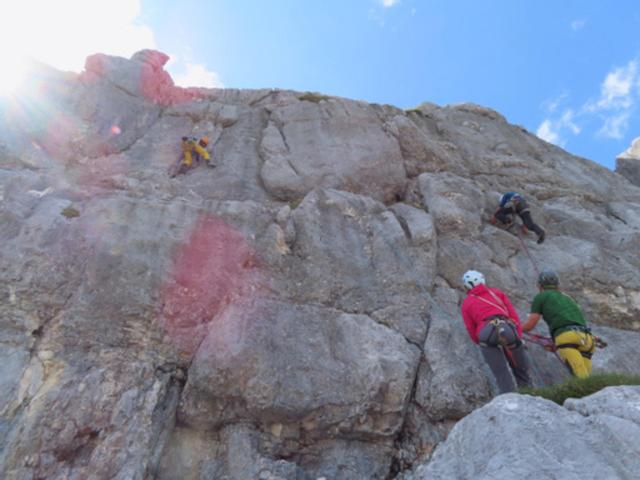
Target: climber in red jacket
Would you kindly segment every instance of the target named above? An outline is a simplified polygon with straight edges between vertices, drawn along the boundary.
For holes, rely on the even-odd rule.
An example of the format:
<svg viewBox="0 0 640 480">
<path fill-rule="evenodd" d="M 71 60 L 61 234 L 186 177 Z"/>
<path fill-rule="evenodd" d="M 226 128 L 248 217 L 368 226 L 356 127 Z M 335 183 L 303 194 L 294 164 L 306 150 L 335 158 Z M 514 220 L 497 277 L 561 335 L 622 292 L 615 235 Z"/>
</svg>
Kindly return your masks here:
<svg viewBox="0 0 640 480">
<path fill-rule="evenodd" d="M 485 284 L 485 279 L 482 273 L 470 270 L 463 275 L 462 281 L 467 293 L 461 308 L 463 319 L 468 332 L 473 342 L 480 345 L 483 356 L 495 376 L 500 393 L 515 391 L 515 386 L 507 365 L 509 366 L 516 380 L 518 387 L 532 386 L 529 370 L 530 363 L 522 341 L 522 329 L 520 320 L 508 297 L 498 289 L 490 289 Z"/>
</svg>

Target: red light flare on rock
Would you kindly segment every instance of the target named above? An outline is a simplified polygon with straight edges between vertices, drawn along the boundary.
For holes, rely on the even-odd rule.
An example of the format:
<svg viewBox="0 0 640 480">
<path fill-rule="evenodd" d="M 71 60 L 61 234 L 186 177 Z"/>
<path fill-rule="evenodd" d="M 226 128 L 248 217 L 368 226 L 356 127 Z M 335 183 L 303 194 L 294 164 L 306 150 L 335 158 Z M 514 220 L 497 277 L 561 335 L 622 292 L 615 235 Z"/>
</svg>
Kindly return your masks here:
<svg viewBox="0 0 640 480">
<path fill-rule="evenodd" d="M 241 233 L 219 218 L 212 215 L 204 215 L 197 220 L 195 226 L 184 243 L 178 247 L 173 262 L 173 267 L 162 288 L 162 296 L 163 306 L 160 318 L 166 333 L 185 356 L 191 357 L 195 352 L 208 332 L 210 322 L 232 303 L 236 309 L 240 305 L 249 305 L 260 287 L 260 274 L 255 253 Z"/>
<path fill-rule="evenodd" d="M 161 52 L 153 50 L 144 50 L 134 54 L 127 67 L 128 71 L 119 72 L 120 75 L 130 75 L 133 80 L 131 84 L 135 91 L 131 92 L 149 101 L 166 107 L 185 103 L 204 98 L 207 94 L 201 89 L 179 87 L 175 85 L 169 73 L 164 70 L 164 65 L 169 61 L 169 56 Z M 103 54 L 95 54 L 88 57 L 85 62 L 85 69 L 80 78 L 86 84 L 95 83 L 114 74 L 111 70 L 116 68 L 113 58 Z"/>
</svg>

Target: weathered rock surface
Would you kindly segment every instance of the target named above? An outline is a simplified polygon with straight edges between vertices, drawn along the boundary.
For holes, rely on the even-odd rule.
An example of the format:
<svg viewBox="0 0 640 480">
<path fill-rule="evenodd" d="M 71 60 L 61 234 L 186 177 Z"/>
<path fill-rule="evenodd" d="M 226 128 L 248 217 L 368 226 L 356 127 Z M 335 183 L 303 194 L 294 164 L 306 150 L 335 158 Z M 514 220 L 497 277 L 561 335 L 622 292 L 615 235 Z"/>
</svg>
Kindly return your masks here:
<svg viewBox="0 0 640 480">
<path fill-rule="evenodd" d="M 629 148 L 624 152 L 620 154 L 616 160 L 616 172 L 622 175 L 634 184 L 640 186 L 640 137 L 634 140 Z"/>
<path fill-rule="evenodd" d="M 430 463 L 405 476 L 405 480 L 469 479 L 538 478 L 577 480 L 587 478 L 631 479 L 640 477 L 640 387 L 609 387 L 593 395 L 582 399 L 568 399 L 563 407 L 542 398 L 512 394 L 502 395 L 463 419 L 452 430 L 446 441 L 437 448 Z"/>
<path fill-rule="evenodd" d="M 441 107 L 426 103 L 411 111 L 319 95 L 269 89 L 246 91 L 177 88 L 163 68 L 167 56 L 146 50 L 128 60 L 100 55 L 90 57 L 82 75 L 63 74 L 39 65 L 19 96 L 0 101 L 0 478 L 227 479 L 385 479 L 428 458 L 456 422 L 490 400 L 496 389 L 476 347 L 469 340 L 459 315 L 459 278 L 468 267 L 483 271 L 491 284 L 506 290 L 523 316 L 535 292 L 535 267 L 552 266 L 559 270 L 564 288 L 582 304 L 589 319 L 611 345 L 594 356 L 595 369 L 639 372 L 640 308 L 640 189 L 619 175 L 543 142 L 491 110 L 471 104 Z M 530 258 L 517 237 L 487 224 L 500 192 L 515 189 L 529 197 L 535 217 L 549 232 L 542 246 L 525 237 Z M 179 157 L 181 135 L 209 135 L 216 168 L 199 167 L 171 180 L 166 171 Z M 536 383 L 549 383 L 567 377 L 555 358 L 532 344 Z"/>
</svg>

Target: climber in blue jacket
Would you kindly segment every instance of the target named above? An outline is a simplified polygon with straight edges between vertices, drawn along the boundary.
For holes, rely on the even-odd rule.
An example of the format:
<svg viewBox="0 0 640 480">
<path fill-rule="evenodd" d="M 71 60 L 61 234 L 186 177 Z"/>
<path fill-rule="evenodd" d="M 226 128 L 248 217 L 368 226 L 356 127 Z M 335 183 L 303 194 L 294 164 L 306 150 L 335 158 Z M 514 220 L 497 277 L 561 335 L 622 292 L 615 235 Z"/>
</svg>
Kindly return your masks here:
<svg viewBox="0 0 640 480">
<path fill-rule="evenodd" d="M 532 220 L 528 204 L 525 198 L 521 194 L 514 192 L 507 192 L 501 196 L 499 207 L 492 220 L 492 223 L 499 222 L 504 226 L 509 226 L 513 221 L 513 217 L 516 213 L 521 219 L 526 228 L 536 233 L 538 237 L 537 243 L 539 244 L 543 242 L 545 238 L 545 231 Z"/>
</svg>

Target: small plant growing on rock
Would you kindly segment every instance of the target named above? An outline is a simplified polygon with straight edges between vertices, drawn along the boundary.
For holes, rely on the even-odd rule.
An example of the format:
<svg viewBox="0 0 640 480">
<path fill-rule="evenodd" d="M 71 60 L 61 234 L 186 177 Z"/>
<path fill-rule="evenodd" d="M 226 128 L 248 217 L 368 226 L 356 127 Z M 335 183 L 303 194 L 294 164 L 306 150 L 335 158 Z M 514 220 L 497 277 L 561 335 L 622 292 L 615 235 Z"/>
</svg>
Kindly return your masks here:
<svg viewBox="0 0 640 480">
<path fill-rule="evenodd" d="M 301 101 L 307 101 L 317 103 L 321 102 L 321 101 L 330 99 L 330 97 L 325 95 L 320 94 L 311 92 L 307 92 L 297 98 Z"/>
<path fill-rule="evenodd" d="M 593 375 L 587 378 L 572 378 L 565 382 L 547 387 L 539 388 L 525 388 L 519 389 L 519 393 L 542 397 L 550 400 L 562 405 L 567 398 L 581 398 L 595 393 L 604 388 L 609 386 L 632 385 L 640 385 L 640 376 L 615 373 L 603 373 Z"/>
<path fill-rule="evenodd" d="M 78 217 L 80 216 L 80 212 L 76 209 L 70 206 L 68 207 L 67 207 L 61 211 L 61 215 L 62 215 L 69 219 L 73 218 Z"/>
<path fill-rule="evenodd" d="M 289 201 L 289 206 L 292 210 L 296 209 L 299 206 L 303 199 L 302 197 Z"/>
</svg>

